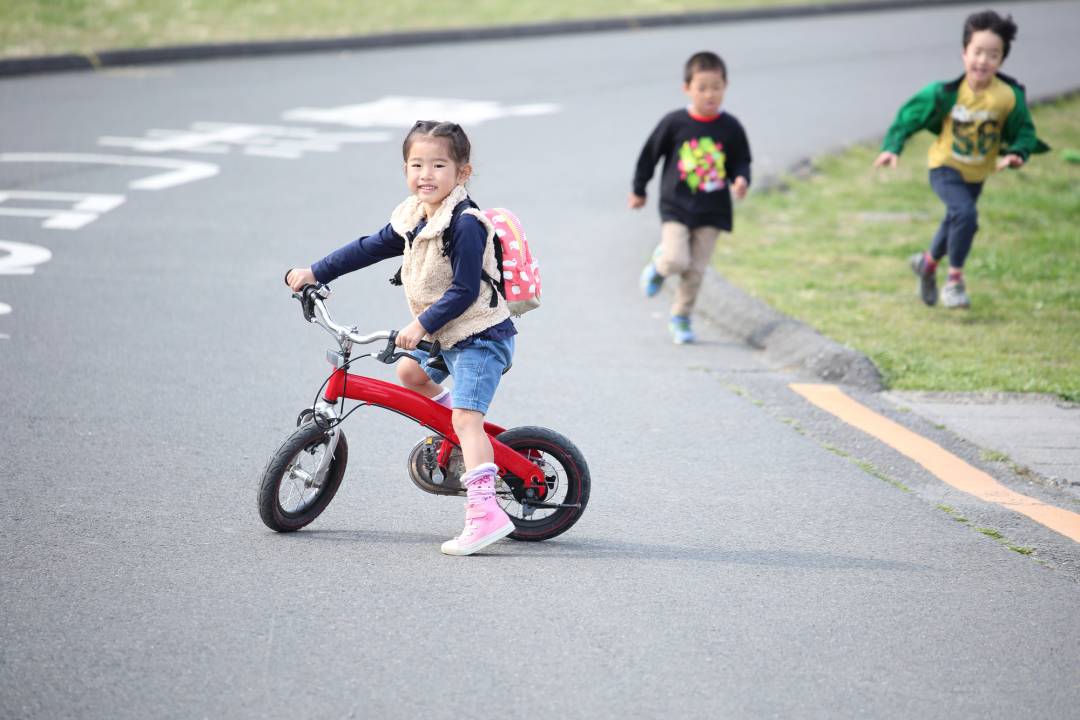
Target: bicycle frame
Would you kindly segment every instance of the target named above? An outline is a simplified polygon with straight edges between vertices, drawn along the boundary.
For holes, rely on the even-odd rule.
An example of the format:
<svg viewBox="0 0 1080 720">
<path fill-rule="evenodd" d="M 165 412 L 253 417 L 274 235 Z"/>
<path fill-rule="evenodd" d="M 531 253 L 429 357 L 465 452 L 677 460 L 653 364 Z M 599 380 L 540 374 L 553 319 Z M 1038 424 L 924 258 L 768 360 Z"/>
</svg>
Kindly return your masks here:
<svg viewBox="0 0 1080 720">
<path fill-rule="evenodd" d="M 343 397 L 392 411 L 430 429 L 447 440 L 441 446 L 438 458 L 439 465 L 445 469 L 452 447 L 461 445 L 453 428 L 451 410 L 415 392 L 397 385 L 337 368 L 327 383 L 323 398 L 325 405 L 320 404 L 318 411 L 332 415 L 336 403 Z M 495 436 L 503 432 L 504 428 L 485 421 L 484 427 L 494 451 L 494 461 L 501 473 L 507 472 L 521 479 L 526 490 L 533 489 L 537 500 L 544 501 L 548 490 L 542 471 L 525 457 L 497 440 Z"/>
</svg>

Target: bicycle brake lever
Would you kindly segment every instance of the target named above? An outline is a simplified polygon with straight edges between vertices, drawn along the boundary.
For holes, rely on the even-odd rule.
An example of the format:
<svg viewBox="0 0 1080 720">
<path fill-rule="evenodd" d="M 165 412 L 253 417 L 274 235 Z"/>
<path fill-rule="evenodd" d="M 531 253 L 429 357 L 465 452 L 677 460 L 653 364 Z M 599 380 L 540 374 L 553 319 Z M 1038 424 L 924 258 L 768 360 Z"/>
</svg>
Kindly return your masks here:
<svg viewBox="0 0 1080 720">
<path fill-rule="evenodd" d="M 386 364 L 392 364 L 403 357 L 412 357 L 408 352 L 396 352 L 396 347 L 395 340 L 398 332 L 392 330 L 386 346 L 376 357 L 376 359 Z"/>
<path fill-rule="evenodd" d="M 332 291 L 328 285 L 318 284 L 308 284 L 303 287 L 300 292 L 293 292 L 292 297 L 298 300 L 301 304 L 305 319 L 309 322 L 313 322 L 315 317 L 314 310 L 314 303 L 315 299 L 328 299 Z"/>
<path fill-rule="evenodd" d="M 300 293 L 293 293 L 292 297 L 296 299 L 300 302 L 305 320 L 310 323 L 314 321 L 314 305 L 308 293 L 304 291 Z"/>
</svg>

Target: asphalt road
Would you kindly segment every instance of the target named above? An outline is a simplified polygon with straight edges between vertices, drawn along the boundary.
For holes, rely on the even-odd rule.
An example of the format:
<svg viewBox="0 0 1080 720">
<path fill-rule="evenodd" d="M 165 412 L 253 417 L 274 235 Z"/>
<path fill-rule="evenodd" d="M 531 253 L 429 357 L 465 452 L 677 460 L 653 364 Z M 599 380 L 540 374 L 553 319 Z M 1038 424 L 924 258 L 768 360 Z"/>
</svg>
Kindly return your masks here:
<svg viewBox="0 0 1080 720">
<path fill-rule="evenodd" d="M 624 200 L 639 145 L 662 112 L 680 105 L 680 65 L 693 50 L 711 46 L 727 57 L 732 81 L 726 105 L 749 129 L 758 178 L 856 139 L 880 135 L 899 102 L 927 81 L 960 74 L 960 22 L 971 6 L 934 10 L 183 65 L 5 80 L 0 88 L 0 332 L 0 457 L 0 716 L 13 718 L 242 717 L 718 717 L 1068 717 L 1080 701 L 1079 554 L 1074 544 L 1010 512 L 965 498 L 897 456 L 815 411 L 787 388 L 797 378 L 704 326 L 700 345 L 675 348 L 666 339 L 665 300 L 643 301 L 635 278 L 656 237 L 655 207 L 634 215 Z M 401 196 L 399 124 L 438 111 L 464 121 L 475 146 L 474 198 L 519 211 L 544 266 L 545 306 L 521 321 L 517 356 L 490 416 L 500 424 L 553 426 L 575 440 L 592 466 L 593 496 L 586 515 L 567 535 L 543 544 L 500 543 L 483 557 L 444 558 L 437 545 L 460 529 L 461 501 L 420 494 L 405 477 L 405 454 L 422 433 L 391 414 L 362 409 L 346 424 L 351 460 L 342 489 L 322 518 L 301 533 L 278 536 L 263 528 L 253 503 L 261 468 L 325 378 L 327 337 L 304 322 L 281 283 L 281 273 L 380 226 Z M 1075 88 L 1080 2 L 1016 4 L 1020 35 L 1005 67 L 1038 96 Z M 335 282 L 334 317 L 370 330 L 404 325 L 406 310 L 388 263 Z M 993 527 L 1011 542 L 1040 549 L 1034 557 L 1018 554 L 974 527 Z M 468 106 L 396 101 L 360 107 L 390 97 L 492 101 Z M 928 427 L 917 428 L 963 455 L 972 451 Z M 392 371 L 373 363 L 364 370 L 388 379 Z M 957 523 L 939 504 L 973 519 Z"/>
</svg>

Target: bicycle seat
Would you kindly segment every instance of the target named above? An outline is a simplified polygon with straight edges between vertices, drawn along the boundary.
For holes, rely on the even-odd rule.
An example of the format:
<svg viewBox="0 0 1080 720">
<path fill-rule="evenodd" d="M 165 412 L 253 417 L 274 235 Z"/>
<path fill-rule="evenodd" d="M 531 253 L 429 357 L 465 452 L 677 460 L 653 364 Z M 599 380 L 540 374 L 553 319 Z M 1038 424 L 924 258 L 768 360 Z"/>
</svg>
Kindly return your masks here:
<svg viewBox="0 0 1080 720">
<path fill-rule="evenodd" d="M 449 373 L 449 369 L 441 353 L 440 355 L 429 358 L 426 364 L 429 368 L 439 371 Z"/>
</svg>

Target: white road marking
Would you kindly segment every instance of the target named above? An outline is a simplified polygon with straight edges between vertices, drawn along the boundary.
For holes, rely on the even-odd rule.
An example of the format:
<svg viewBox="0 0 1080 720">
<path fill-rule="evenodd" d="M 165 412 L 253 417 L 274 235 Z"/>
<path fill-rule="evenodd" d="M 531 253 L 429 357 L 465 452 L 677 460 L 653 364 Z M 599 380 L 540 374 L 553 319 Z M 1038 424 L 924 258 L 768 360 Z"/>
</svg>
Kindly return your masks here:
<svg viewBox="0 0 1080 720">
<path fill-rule="evenodd" d="M 11 313 L 13 309 L 10 305 L 0 302 L 0 316 L 6 315 Z M 10 339 L 11 336 L 5 333 L 0 333 L 0 340 L 5 340 Z"/>
<path fill-rule="evenodd" d="M 161 153 L 167 152 L 228 153 L 231 146 L 240 147 L 247 155 L 292 159 L 298 159 L 306 152 L 337 152 L 344 143 L 359 143 L 384 142 L 390 139 L 389 132 L 329 133 L 312 128 L 203 122 L 193 123 L 190 130 L 150 129 L 144 138 L 105 136 L 98 139 L 100 145 L 125 147 L 142 152 Z"/>
<path fill-rule="evenodd" d="M 58 229 L 73 230 L 81 228 L 97 219 L 100 215 L 113 209 L 124 203 L 125 199 L 124 195 L 28 191 L 0 191 L 0 216 L 38 217 L 47 218 L 41 226 L 50 229 Z M 61 203 L 68 206 L 64 208 L 32 207 L 7 207 L 8 200 L 25 200 L 55 203 Z"/>
<path fill-rule="evenodd" d="M 505 106 L 496 101 L 486 101 L 395 96 L 388 96 L 372 102 L 328 108 L 297 108 L 283 113 L 284 119 L 291 121 L 331 123 L 356 127 L 410 127 L 419 119 L 446 119 L 468 126 L 477 125 L 490 120 L 506 117 L 538 115 L 556 113 L 562 109 L 559 105 L 547 103 L 512 106 Z"/>
<path fill-rule="evenodd" d="M 0 153 L 0 162 L 29 163 L 78 163 L 146 167 L 164 169 L 168 171 L 129 182 L 129 188 L 137 190 L 162 190 L 205 179 L 216 175 L 221 171 L 217 165 L 198 161 L 157 158 L 140 158 L 116 155 L 65 153 Z"/>
<path fill-rule="evenodd" d="M 22 243 L 0 240 L 0 252 L 6 252 L 7 256 L 0 256 L 0 275 L 24 275 L 33 274 L 35 266 L 49 261 L 52 256 L 51 251 L 44 247 Z M 11 312 L 10 306 L 0 304 L 0 315 L 6 314 L 2 308 L 7 307 L 7 314 Z"/>
</svg>

